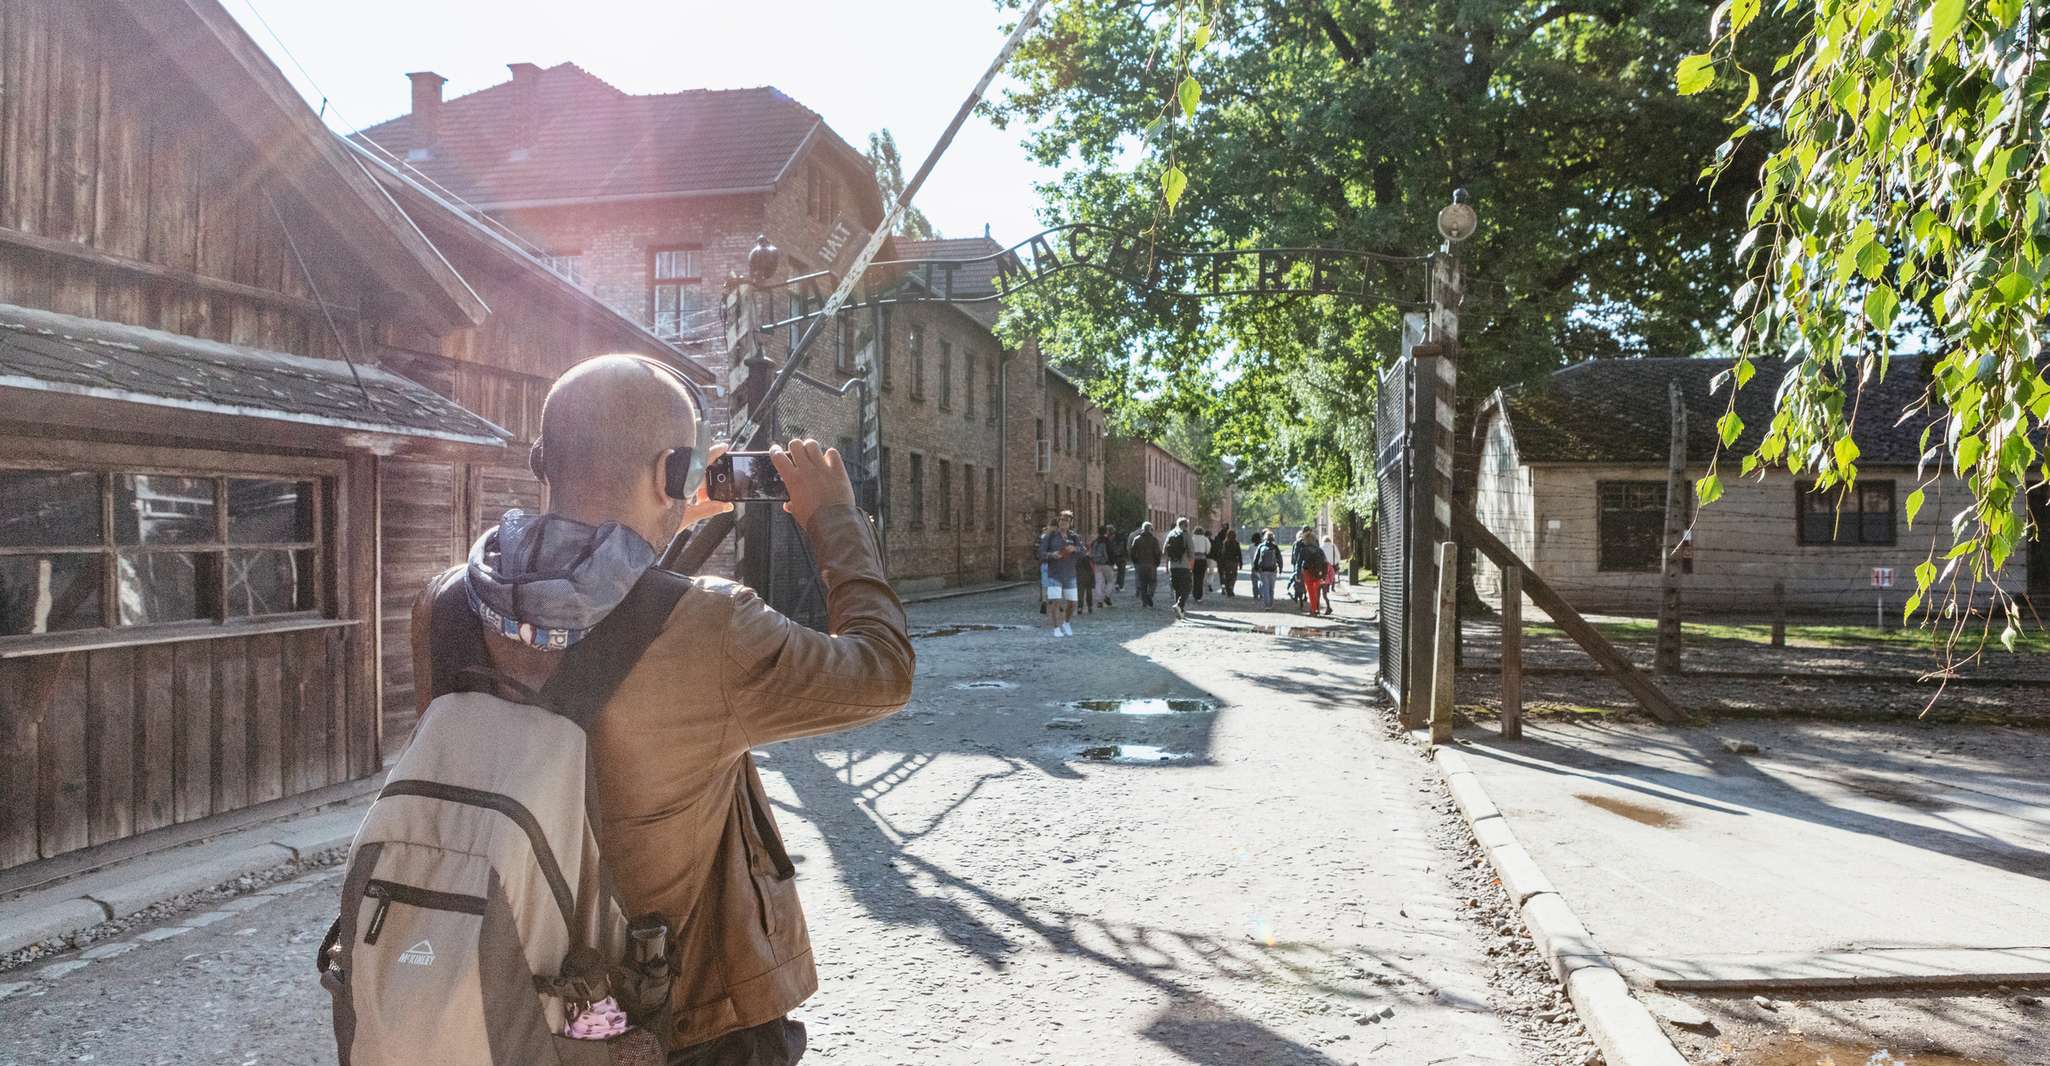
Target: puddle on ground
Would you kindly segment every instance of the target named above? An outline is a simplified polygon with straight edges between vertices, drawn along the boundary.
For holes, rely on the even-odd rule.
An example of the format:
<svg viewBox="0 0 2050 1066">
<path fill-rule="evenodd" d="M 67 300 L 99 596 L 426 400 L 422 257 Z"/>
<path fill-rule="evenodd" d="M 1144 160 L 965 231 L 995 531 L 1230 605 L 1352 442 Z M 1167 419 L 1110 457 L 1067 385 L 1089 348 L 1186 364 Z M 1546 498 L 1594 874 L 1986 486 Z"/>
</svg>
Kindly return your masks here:
<svg viewBox="0 0 2050 1066">
<path fill-rule="evenodd" d="M 1152 764 L 1181 761 L 1191 758 L 1187 753 L 1172 752 L 1162 746 L 1141 744 L 1120 744 L 1088 747 L 1078 752 L 1082 758 L 1098 761 L 1127 764 Z"/>
<path fill-rule="evenodd" d="M 1208 700 L 1188 698 L 1136 698 L 1132 699 L 1092 699 L 1073 701 L 1065 706 L 1075 710 L 1148 716 L 1188 713 L 1207 713 L 1215 710 L 1215 704 Z"/>
<path fill-rule="evenodd" d="M 1642 824 L 1660 828 L 1669 828 L 1679 824 L 1679 819 L 1674 815 L 1650 806 L 1616 798 L 1576 792 L 1575 797 L 1583 802 Z"/>
<path fill-rule="evenodd" d="M 908 630 L 908 636 L 913 639 L 953 636 L 968 633 L 1007 631 L 1021 631 L 1032 627 L 1018 624 L 970 623 L 957 624 Z"/>
<path fill-rule="evenodd" d="M 1861 1044 L 1813 1041 L 1799 1037 L 1785 1037 L 1773 1041 L 1739 1057 L 1736 1061 L 1742 1066 L 2007 1066 L 1995 1060 L 1964 1057 L 1944 1052 L 1926 1052 Z"/>
<path fill-rule="evenodd" d="M 964 690 L 1002 690 L 1016 687 L 1014 683 L 1000 680 L 979 680 L 957 683 L 954 688 Z"/>
</svg>

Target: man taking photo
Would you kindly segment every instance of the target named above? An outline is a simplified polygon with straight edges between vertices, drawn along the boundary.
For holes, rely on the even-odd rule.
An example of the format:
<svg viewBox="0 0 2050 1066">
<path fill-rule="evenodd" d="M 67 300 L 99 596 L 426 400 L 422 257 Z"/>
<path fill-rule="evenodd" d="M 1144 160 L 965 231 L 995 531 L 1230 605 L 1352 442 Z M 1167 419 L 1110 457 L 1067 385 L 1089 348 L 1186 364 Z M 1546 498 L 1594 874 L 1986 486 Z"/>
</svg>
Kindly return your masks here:
<svg viewBox="0 0 2050 1066">
<path fill-rule="evenodd" d="M 603 852 L 625 913 L 659 915 L 673 932 L 671 1066 L 788 1066 L 805 1052 L 805 1027 L 786 1016 L 818 988 L 811 950 L 788 859 L 750 752 L 752 746 L 861 726 L 899 710 L 910 697 L 914 660 L 903 609 L 884 576 L 876 539 L 855 498 L 838 452 L 795 439 L 770 453 L 791 497 L 785 508 L 805 532 L 825 585 L 830 636 L 797 624 L 766 605 L 752 589 L 721 579 L 695 577 L 587 732 Z M 468 563 L 435 579 L 414 607 L 412 641 L 421 706 L 458 683 L 435 671 L 431 613 L 468 606 L 483 619 L 486 660 L 497 675 L 539 691 L 575 643 L 623 601 L 673 532 L 733 506 L 707 500 L 701 487 L 687 500 L 669 497 L 664 473 L 669 454 L 696 438 L 696 410 L 681 379 L 662 365 L 634 356 L 604 356 L 571 368 L 547 394 L 533 466 L 548 488 L 546 514 L 511 513 L 473 548 Z"/>
</svg>

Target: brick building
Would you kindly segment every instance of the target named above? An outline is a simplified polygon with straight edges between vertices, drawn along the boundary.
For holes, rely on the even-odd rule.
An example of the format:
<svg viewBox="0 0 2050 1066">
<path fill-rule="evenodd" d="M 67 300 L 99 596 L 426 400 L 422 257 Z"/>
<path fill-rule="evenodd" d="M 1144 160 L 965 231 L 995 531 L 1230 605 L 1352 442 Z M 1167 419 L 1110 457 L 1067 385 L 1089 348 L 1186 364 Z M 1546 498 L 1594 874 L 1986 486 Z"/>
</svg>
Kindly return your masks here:
<svg viewBox="0 0 2050 1066">
<path fill-rule="evenodd" d="M 1063 509 L 1075 511 L 1078 530 L 1089 531 L 1104 522 L 1105 416 L 1072 381 L 1047 365 L 1038 344 L 1029 341 L 1019 349 L 1004 350 L 992 332 L 998 312 L 995 263 L 1005 248 L 987 236 L 965 239 L 893 242 L 898 259 L 971 260 L 944 282 L 956 299 L 974 301 L 945 306 L 981 325 L 981 335 L 999 363 L 978 370 L 1001 413 L 994 488 L 1000 511 L 992 528 L 997 574 L 1016 577 L 1035 574 L 1038 532 Z"/>
<path fill-rule="evenodd" d="M 1198 513 L 1198 474 L 1192 467 L 1154 442 L 1128 438 L 1113 438 L 1108 444 L 1109 461 L 1107 471 L 1110 483 L 1133 492 L 1139 496 L 1141 520 L 1153 522 L 1155 530 L 1164 534 L 1179 517 L 1188 517 L 1195 524 L 1218 528 L 1230 521 L 1230 514 L 1204 516 Z"/>
<path fill-rule="evenodd" d="M 548 69 L 516 62 L 509 82 L 444 101 L 439 75 L 413 73 L 413 111 L 362 133 L 362 140 L 536 246 L 561 273 L 733 382 L 719 306 L 727 277 L 745 273 L 746 254 L 760 235 L 784 251 L 783 269 L 760 303 L 762 322 L 791 321 L 814 307 L 832 282 L 793 286 L 790 279 L 845 270 L 883 217 L 883 203 L 867 161 L 809 110 L 773 88 L 630 95 L 568 62 Z M 991 330 L 995 309 L 934 302 L 852 313 L 830 326 L 804 367 L 810 379 L 784 392 L 773 428 L 779 436 L 813 435 L 855 458 L 861 391 L 852 387 L 859 352 L 875 359 L 882 445 L 875 470 L 853 469 L 877 481 L 880 521 L 892 578 L 907 585 L 974 583 L 1017 568 L 1006 558 L 1000 513 L 1009 513 L 1010 477 L 1026 476 L 1038 492 L 1029 443 L 1022 458 L 1009 450 L 1009 363 Z M 776 537 L 769 598 L 789 610 L 816 596 L 802 542 L 785 522 Z M 905 242 L 883 257 L 981 255 L 980 242 Z M 802 330 L 790 324 L 767 339 L 763 354 L 780 363 Z M 1073 470 L 1072 497 L 1101 488 Z M 1044 388 L 1034 387 L 1029 400 L 1038 410 Z"/>
</svg>

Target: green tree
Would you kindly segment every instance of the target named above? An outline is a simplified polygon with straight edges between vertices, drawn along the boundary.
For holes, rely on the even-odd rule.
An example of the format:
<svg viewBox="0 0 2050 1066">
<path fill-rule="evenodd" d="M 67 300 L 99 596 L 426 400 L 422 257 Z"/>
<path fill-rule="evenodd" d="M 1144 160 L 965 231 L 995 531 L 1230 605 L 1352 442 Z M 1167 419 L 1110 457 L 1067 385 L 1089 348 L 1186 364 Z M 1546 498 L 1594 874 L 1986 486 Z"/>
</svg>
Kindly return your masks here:
<svg viewBox="0 0 2050 1066">
<path fill-rule="evenodd" d="M 1745 279 L 1735 293 L 1733 382 L 1741 389 L 1757 359 L 1795 361 L 1757 453 L 1741 459 L 1746 474 L 1772 465 L 1812 474 L 1826 487 L 1851 485 L 1860 459 L 1850 431 L 1856 417 L 1898 419 L 1910 412 L 1858 410 L 1863 385 L 1889 372 L 1889 359 L 1907 344 L 1932 347 L 1937 356 L 1924 407 L 1942 417 L 1923 438 L 1925 479 L 1947 468 L 1970 484 L 1971 503 L 1950 517 L 1951 543 L 1942 559 L 1934 535 L 1906 613 L 1911 616 L 1939 584 L 1957 636 L 1970 612 L 1955 611 L 1962 578 L 1968 588 L 2003 567 L 2031 533 L 2028 489 L 2050 477 L 2050 460 L 2039 446 L 2050 414 L 2050 385 L 2043 364 L 2050 299 L 2050 167 L 2045 167 L 2050 110 L 2050 11 L 2025 0 L 1785 0 L 1768 14 L 1761 0 L 1733 0 L 1717 10 L 1710 52 L 1685 59 L 1677 70 L 1679 93 L 1740 92 L 1746 105 L 1709 174 L 1752 191 L 1746 232 L 1735 249 Z M 1761 65 L 1749 60 L 1749 41 L 1758 36 L 1793 40 L 1771 69 L 1788 72 L 1780 84 L 1760 89 Z M 2020 609 L 1995 590 L 2008 624 L 2001 638 L 2012 648 Z M 1925 497 L 1920 486 L 1905 501 L 1911 525 Z M 1742 429 L 1733 409 L 1722 425 L 1727 443 Z M 1720 491 L 1714 478 L 1698 482 L 1705 500 Z"/>
<path fill-rule="evenodd" d="M 1041 188 L 1049 221 L 1086 221 L 1150 234 L 1162 244 L 1193 247 L 1330 246 L 1415 256 L 1439 245 L 1433 219 L 1456 186 L 1470 188 L 1482 216 L 1481 233 L 1461 248 L 1470 283 L 1462 317 L 1464 402 L 1586 356 L 1695 353 L 1723 328 L 1748 185 L 1740 168 L 1712 187 L 1697 172 L 1728 131 L 1723 117 L 1740 102 L 1736 88 L 1685 99 L 1671 93 L 1675 63 L 1700 41 L 1703 7 L 1695 0 L 1247 0 L 1068 0 L 1020 55 L 1017 84 L 995 112 L 1026 130 L 1031 152 L 1059 175 Z M 1062 361 L 1093 382 L 1098 401 L 1128 409 L 1176 409 L 1202 418 L 1245 478 L 1300 476 L 1310 491 L 1357 505 L 1371 470 L 1370 425 L 1377 370 L 1398 349 L 1398 310 L 1326 297 L 1257 298 L 1211 306 L 1141 294 L 1117 279 L 1075 271 L 1018 299 L 1011 329 L 1036 333 Z M 1376 282 L 1392 300 L 1414 303 L 1422 296 L 1422 268 L 1391 264 Z M 1755 162 L 1769 149 L 1763 142 L 1738 149 Z"/>
<path fill-rule="evenodd" d="M 891 132 L 887 128 L 869 134 L 866 157 L 874 169 L 886 210 L 902 194 L 906 183 L 901 154 Z M 912 239 L 935 239 L 940 235 L 927 216 L 916 207 L 909 207 L 900 217 L 895 235 Z"/>
</svg>

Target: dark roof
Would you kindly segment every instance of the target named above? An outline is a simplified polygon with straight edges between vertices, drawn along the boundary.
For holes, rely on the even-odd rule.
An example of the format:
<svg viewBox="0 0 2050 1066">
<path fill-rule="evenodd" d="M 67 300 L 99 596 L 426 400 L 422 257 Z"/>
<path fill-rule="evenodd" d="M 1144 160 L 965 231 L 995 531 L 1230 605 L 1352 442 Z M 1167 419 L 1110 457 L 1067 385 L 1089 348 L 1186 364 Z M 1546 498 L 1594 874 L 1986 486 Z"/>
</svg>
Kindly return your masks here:
<svg viewBox="0 0 2050 1066">
<path fill-rule="evenodd" d="M 574 64 L 566 62 L 535 73 L 531 87 L 512 81 L 441 102 L 436 143 L 426 144 L 410 113 L 356 134 L 481 210 L 527 203 L 661 195 L 766 190 L 774 186 L 806 143 L 822 136 L 846 166 L 866 167 L 860 156 L 825 125 L 819 115 L 772 87 L 633 95 L 621 91 Z M 863 203 L 864 214 L 879 218 L 879 203 Z M 412 149 L 429 149 L 427 159 L 407 159 Z"/>
<path fill-rule="evenodd" d="M 1524 463 L 1594 463 L 1663 465 L 1671 448 L 1668 382 L 1678 382 L 1687 416 L 1689 462 L 1704 463 L 1714 456 L 1719 441 L 1716 424 L 1728 408 L 1730 383 L 1713 388 L 1718 375 L 1731 369 L 1726 359 L 1645 358 L 1590 360 L 1559 370 L 1540 382 L 1505 392 L 1503 397 L 1519 460 Z M 1885 378 L 1866 383 L 1853 432 L 1862 464 L 1914 466 L 1921 455 L 1921 434 L 1933 417 L 1920 413 L 1903 423 L 1900 416 L 1924 394 L 1921 357 L 1895 357 Z M 1754 449 L 1772 420 L 1777 390 L 1790 364 L 1760 362 L 1752 379 L 1738 394 L 1737 411 L 1745 429 L 1729 452 L 1742 456 Z"/>
<path fill-rule="evenodd" d="M 0 304 L 0 387 L 57 392 L 155 407 L 274 420 L 379 434 L 492 446 L 504 445 L 511 437 L 503 429 L 421 385 L 375 366 L 358 364 L 354 376 L 346 363 L 226 344 L 147 329 Z"/>
<path fill-rule="evenodd" d="M 894 259 L 904 261 L 927 260 L 980 260 L 1005 251 L 1004 247 L 988 237 L 970 238 L 920 240 L 894 238 Z M 976 300 L 996 296 L 997 259 L 991 258 L 984 262 L 974 262 L 953 271 L 953 294 L 958 299 Z M 959 305 L 960 309 L 987 326 L 993 326 L 1000 310 L 998 302 L 992 301 Z"/>
</svg>

